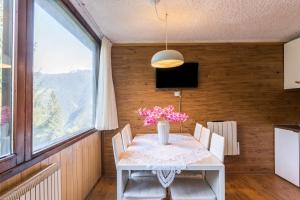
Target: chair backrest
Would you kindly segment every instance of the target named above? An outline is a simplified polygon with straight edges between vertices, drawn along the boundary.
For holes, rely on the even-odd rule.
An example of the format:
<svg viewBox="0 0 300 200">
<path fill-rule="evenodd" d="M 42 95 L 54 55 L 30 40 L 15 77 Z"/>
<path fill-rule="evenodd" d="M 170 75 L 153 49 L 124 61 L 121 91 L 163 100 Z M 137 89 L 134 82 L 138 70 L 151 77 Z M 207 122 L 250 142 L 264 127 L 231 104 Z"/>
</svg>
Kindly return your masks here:
<svg viewBox="0 0 300 200">
<path fill-rule="evenodd" d="M 196 123 L 194 133 L 194 137 L 196 140 L 200 140 L 201 130 L 203 126 L 199 123 Z"/>
<path fill-rule="evenodd" d="M 122 138 L 120 133 L 117 133 L 114 137 L 113 135 L 112 142 L 114 156 L 115 162 L 116 165 L 119 162 L 121 153 L 125 152 L 124 151 L 122 142 Z"/>
<path fill-rule="evenodd" d="M 124 128 L 127 130 L 128 137 L 129 143 L 130 145 L 132 142 L 133 138 L 130 124 L 128 124 L 130 123 L 126 124 Z"/>
<path fill-rule="evenodd" d="M 129 142 L 129 138 L 128 129 L 126 127 L 126 125 L 121 131 L 121 132 L 123 147 L 124 150 L 125 152 L 130 144 Z"/>
<path fill-rule="evenodd" d="M 207 127 L 202 127 L 200 137 L 200 143 L 207 149 L 209 148 L 210 136 L 210 129 L 206 128 Z"/>
<path fill-rule="evenodd" d="M 209 151 L 213 154 L 222 162 L 224 162 L 224 144 L 225 142 L 224 137 L 219 135 L 215 133 L 212 134 L 210 149 Z"/>
</svg>

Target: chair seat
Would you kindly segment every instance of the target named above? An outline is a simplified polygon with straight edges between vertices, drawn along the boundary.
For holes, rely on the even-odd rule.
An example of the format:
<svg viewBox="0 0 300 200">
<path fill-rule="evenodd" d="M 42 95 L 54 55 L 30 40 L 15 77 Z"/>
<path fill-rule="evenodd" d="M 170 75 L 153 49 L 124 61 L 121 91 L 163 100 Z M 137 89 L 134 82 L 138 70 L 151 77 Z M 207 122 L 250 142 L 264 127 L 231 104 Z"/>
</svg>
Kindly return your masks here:
<svg viewBox="0 0 300 200">
<path fill-rule="evenodd" d="M 134 178 L 129 179 L 125 189 L 124 194 L 125 199 L 162 199 L 166 197 L 166 191 L 161 185 L 158 181 L 156 177 L 138 177 Z"/>
<path fill-rule="evenodd" d="M 183 171 L 178 175 L 176 176 L 179 178 L 186 178 L 184 177 L 189 178 L 195 178 L 202 179 L 203 177 L 203 171 Z"/>
<path fill-rule="evenodd" d="M 151 170 L 133 170 L 132 172 L 131 170 L 131 175 L 129 176 L 134 177 L 152 177 L 157 175 L 153 174 Z"/>
<path fill-rule="evenodd" d="M 171 199 L 174 200 L 215 200 L 217 199 L 215 194 L 208 184 L 205 180 L 198 179 L 182 178 L 178 178 L 180 179 L 176 179 L 170 187 Z"/>
</svg>

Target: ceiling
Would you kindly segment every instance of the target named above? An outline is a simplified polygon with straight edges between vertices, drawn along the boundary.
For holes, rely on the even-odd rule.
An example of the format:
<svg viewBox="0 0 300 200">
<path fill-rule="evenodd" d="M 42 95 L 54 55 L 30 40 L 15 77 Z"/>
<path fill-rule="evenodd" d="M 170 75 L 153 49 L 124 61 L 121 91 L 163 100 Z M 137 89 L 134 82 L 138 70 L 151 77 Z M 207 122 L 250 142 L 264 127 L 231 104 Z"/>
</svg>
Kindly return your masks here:
<svg viewBox="0 0 300 200">
<path fill-rule="evenodd" d="M 168 36 L 170 42 L 188 43 L 191 42 L 259 42 L 288 41 L 296 37 L 300 36 L 300 0 L 162 0 L 157 6 L 159 16 L 164 17 L 166 9 L 168 12 Z M 81 0 L 87 10 L 100 28 L 102 33 L 115 43 L 159 43 L 164 41 L 164 22 L 158 19 L 154 6 L 149 0 Z"/>
</svg>

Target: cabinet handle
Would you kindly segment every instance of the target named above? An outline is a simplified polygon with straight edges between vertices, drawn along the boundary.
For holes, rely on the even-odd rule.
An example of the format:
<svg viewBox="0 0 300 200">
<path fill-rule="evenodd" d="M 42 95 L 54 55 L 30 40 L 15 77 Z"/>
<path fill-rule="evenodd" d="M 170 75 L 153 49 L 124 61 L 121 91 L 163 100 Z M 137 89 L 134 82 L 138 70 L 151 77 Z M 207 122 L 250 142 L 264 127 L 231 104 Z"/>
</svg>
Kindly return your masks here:
<svg viewBox="0 0 300 200">
<path fill-rule="evenodd" d="M 300 84 L 300 81 L 295 81 L 296 84 Z"/>
</svg>

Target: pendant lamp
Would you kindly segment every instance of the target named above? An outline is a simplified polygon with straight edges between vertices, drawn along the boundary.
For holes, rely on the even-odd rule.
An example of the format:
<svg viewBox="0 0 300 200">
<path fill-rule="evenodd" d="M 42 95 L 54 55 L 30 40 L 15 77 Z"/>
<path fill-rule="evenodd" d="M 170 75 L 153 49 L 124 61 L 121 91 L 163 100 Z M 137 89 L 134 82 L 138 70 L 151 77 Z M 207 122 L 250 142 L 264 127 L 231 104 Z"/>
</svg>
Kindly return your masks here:
<svg viewBox="0 0 300 200">
<path fill-rule="evenodd" d="M 179 51 L 175 50 L 169 50 L 168 48 L 168 44 L 167 25 L 167 21 L 168 15 L 166 12 L 165 25 L 165 37 L 166 49 L 158 52 L 154 54 L 151 60 L 151 63 L 152 67 L 159 68 L 170 68 L 177 67 L 183 64 L 184 62 L 184 58 L 182 54 Z"/>
</svg>

